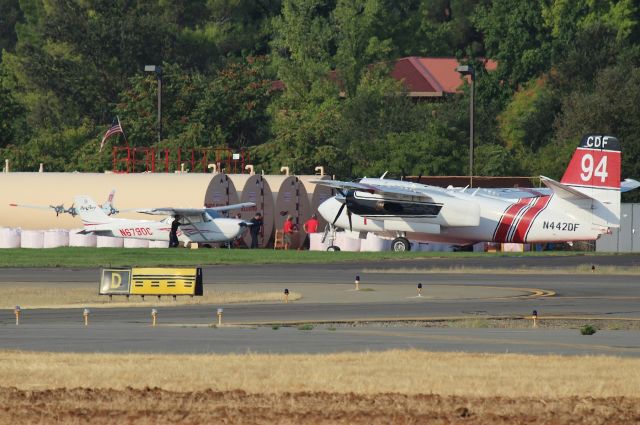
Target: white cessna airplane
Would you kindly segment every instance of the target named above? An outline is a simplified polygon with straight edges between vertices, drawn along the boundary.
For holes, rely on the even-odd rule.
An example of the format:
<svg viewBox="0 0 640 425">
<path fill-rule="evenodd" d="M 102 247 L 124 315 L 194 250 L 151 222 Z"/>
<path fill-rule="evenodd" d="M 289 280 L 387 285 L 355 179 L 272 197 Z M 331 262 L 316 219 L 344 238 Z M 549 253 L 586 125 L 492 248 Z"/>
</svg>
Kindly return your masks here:
<svg viewBox="0 0 640 425">
<path fill-rule="evenodd" d="M 409 238 L 417 241 L 467 244 L 486 241 L 527 243 L 594 240 L 620 225 L 621 163 L 620 142 L 613 136 L 591 134 L 584 136 L 560 182 L 541 176 L 541 181 L 549 188 L 526 191 L 518 190 L 514 192 L 504 191 L 448 189 L 414 183 L 381 178 L 363 178 L 359 182 L 315 181 L 316 184 L 328 186 L 338 190 L 338 194 L 321 204 L 318 211 L 329 223 L 365 237 L 367 232 L 373 232 L 383 237 L 393 238 L 392 249 L 396 251 L 410 250 Z M 637 181 L 627 181 L 627 189 L 637 187 Z"/>
<path fill-rule="evenodd" d="M 168 241 L 174 215 L 179 216 L 181 224 L 177 232 L 178 239 L 185 243 L 217 243 L 230 241 L 240 236 L 246 229 L 249 224 L 243 220 L 222 217 L 220 212 L 239 209 L 247 207 L 255 207 L 254 203 L 243 203 L 211 208 L 166 208 L 138 209 L 137 212 L 154 215 L 169 216 L 160 221 L 110 218 L 89 196 L 75 196 L 75 207 L 85 227 L 80 233 L 87 234 L 93 234 L 123 238 Z"/>
</svg>

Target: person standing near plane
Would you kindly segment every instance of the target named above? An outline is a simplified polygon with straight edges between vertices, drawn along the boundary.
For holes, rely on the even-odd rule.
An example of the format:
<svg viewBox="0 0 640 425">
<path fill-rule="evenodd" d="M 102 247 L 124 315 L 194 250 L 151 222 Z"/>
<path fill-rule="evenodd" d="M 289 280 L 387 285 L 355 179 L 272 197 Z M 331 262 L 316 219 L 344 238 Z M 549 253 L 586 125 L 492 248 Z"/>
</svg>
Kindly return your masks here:
<svg viewBox="0 0 640 425">
<path fill-rule="evenodd" d="M 293 222 L 293 217 L 290 215 L 288 215 L 284 223 L 283 230 L 283 234 L 284 250 L 288 250 L 292 243 L 292 236 L 295 231 L 297 231 L 296 227 Z"/>
<path fill-rule="evenodd" d="M 177 235 L 177 232 L 180 225 L 180 216 L 176 215 L 173 220 L 171 224 L 171 228 L 169 236 L 169 247 L 172 248 L 178 247 L 179 243 Z"/>
<path fill-rule="evenodd" d="M 306 233 L 305 239 L 303 244 L 303 248 L 310 249 L 310 233 L 316 233 L 318 228 L 319 223 L 317 219 L 317 214 L 312 214 L 311 218 L 304 223 L 303 228 Z"/>
<path fill-rule="evenodd" d="M 250 248 L 253 249 L 258 248 L 258 239 L 263 223 L 263 221 L 261 213 L 257 212 L 254 217 L 250 221 L 250 226 L 251 244 Z"/>
</svg>

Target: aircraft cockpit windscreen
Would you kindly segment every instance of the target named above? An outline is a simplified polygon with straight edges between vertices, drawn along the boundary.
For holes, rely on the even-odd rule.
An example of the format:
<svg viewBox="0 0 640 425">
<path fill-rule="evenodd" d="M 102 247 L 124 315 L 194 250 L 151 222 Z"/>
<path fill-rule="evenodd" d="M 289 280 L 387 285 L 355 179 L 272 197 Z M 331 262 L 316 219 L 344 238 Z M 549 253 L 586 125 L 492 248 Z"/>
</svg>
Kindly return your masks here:
<svg viewBox="0 0 640 425">
<path fill-rule="evenodd" d="M 214 210 L 210 209 L 206 209 L 206 213 L 209 214 L 207 215 L 213 219 L 220 218 L 222 217 L 220 213 Z"/>
<path fill-rule="evenodd" d="M 204 214 L 201 214 L 197 215 L 191 215 L 184 217 L 180 218 L 180 223 L 185 224 L 192 224 L 199 223 L 205 221 L 209 221 L 203 219 Z"/>
</svg>

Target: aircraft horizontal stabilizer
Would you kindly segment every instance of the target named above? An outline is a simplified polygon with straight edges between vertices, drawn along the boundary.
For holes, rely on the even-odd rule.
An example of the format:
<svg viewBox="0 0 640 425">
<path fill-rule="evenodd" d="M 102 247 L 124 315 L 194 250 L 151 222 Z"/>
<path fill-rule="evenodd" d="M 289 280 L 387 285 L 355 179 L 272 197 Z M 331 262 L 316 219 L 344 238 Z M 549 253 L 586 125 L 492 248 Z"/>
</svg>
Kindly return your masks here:
<svg viewBox="0 0 640 425">
<path fill-rule="evenodd" d="M 621 182 L 621 192 L 627 192 L 635 189 L 639 187 L 640 187 L 640 183 L 636 180 L 627 178 Z"/>
<path fill-rule="evenodd" d="M 554 194 L 563 199 L 570 200 L 591 200 L 591 197 L 569 186 L 544 176 L 541 176 L 541 180 L 548 188 L 552 190 Z"/>
</svg>

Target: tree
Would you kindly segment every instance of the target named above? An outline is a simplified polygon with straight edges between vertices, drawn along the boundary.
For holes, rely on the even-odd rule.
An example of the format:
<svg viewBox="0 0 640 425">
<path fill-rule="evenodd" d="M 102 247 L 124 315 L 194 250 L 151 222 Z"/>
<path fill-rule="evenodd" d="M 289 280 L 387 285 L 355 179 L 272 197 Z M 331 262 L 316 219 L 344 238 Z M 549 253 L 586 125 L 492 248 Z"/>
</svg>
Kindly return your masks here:
<svg viewBox="0 0 640 425">
<path fill-rule="evenodd" d="M 498 76 L 514 88 L 549 69 L 551 56 L 551 41 L 545 28 L 545 22 L 543 18 L 540 0 L 495 0 L 488 5 L 478 7 L 473 18 L 474 23 L 482 34 L 488 56 L 498 62 Z"/>
</svg>

